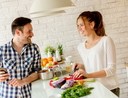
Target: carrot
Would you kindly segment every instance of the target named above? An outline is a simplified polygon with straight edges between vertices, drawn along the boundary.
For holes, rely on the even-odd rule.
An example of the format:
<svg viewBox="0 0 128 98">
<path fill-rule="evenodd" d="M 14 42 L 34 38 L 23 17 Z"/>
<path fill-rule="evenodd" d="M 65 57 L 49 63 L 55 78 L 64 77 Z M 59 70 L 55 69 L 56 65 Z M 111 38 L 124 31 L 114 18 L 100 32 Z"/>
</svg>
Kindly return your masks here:
<svg viewBox="0 0 128 98">
<path fill-rule="evenodd" d="M 84 84 L 84 81 L 82 80 L 78 80 L 79 84 Z"/>
</svg>

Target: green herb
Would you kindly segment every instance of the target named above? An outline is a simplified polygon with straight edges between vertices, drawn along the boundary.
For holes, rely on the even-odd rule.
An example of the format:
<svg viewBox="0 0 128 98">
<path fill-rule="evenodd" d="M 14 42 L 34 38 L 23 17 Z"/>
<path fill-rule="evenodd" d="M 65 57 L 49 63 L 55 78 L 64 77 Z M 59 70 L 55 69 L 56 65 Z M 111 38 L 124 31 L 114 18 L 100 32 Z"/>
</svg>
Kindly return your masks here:
<svg viewBox="0 0 128 98">
<path fill-rule="evenodd" d="M 51 46 L 47 46 L 44 50 L 44 52 L 47 56 L 48 51 L 51 52 L 52 56 L 55 52 L 57 50 L 55 48 Z"/>
<path fill-rule="evenodd" d="M 91 94 L 91 90 L 95 88 L 94 87 L 90 87 L 86 88 L 85 85 L 76 85 L 72 87 L 67 89 L 68 90 L 66 90 L 61 94 L 62 98 L 77 98 Z"/>
<path fill-rule="evenodd" d="M 60 55 L 63 55 L 63 48 L 62 44 L 58 44 L 57 48 L 59 52 Z"/>
</svg>

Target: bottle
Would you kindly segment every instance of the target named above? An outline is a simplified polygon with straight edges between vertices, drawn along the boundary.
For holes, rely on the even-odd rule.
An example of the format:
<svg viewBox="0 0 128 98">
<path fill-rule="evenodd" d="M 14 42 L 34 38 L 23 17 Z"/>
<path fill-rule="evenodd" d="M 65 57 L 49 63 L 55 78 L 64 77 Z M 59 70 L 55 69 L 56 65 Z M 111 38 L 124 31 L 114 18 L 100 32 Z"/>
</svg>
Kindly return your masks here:
<svg viewBox="0 0 128 98">
<path fill-rule="evenodd" d="M 52 55 L 49 49 L 48 50 L 48 55 L 47 53 L 48 57 L 52 57 Z"/>
<path fill-rule="evenodd" d="M 61 57 L 57 48 L 56 53 L 56 57 L 57 61 L 61 61 Z"/>
</svg>

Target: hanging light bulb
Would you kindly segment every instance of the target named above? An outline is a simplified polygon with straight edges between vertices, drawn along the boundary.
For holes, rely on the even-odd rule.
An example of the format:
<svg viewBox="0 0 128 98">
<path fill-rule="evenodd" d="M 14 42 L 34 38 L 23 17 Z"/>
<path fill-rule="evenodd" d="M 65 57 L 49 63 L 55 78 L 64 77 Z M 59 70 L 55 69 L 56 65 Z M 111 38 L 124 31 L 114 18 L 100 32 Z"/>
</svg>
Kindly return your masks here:
<svg viewBox="0 0 128 98">
<path fill-rule="evenodd" d="M 65 9 L 72 8 L 74 7 L 74 4 L 69 0 L 34 0 L 34 1 L 31 7 L 29 12 L 30 16 L 30 17 L 34 18 L 32 17 L 38 17 L 51 15 L 61 13 L 63 13 Z"/>
</svg>

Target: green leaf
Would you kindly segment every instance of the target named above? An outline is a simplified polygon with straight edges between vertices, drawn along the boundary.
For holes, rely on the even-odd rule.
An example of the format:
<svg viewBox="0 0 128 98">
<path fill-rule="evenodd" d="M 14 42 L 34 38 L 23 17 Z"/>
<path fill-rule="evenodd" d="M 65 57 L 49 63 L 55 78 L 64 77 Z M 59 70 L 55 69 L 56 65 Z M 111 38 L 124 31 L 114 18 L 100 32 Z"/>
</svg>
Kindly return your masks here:
<svg viewBox="0 0 128 98">
<path fill-rule="evenodd" d="M 55 48 L 51 46 L 47 46 L 44 50 L 44 52 L 47 56 L 48 51 L 50 51 L 52 55 L 55 53 L 56 49 Z"/>
<path fill-rule="evenodd" d="M 59 54 L 62 55 L 63 55 L 63 45 L 62 44 L 58 44 L 57 49 L 59 50 Z"/>
<path fill-rule="evenodd" d="M 85 88 L 85 85 L 76 85 L 72 87 L 67 89 L 68 90 L 66 90 L 61 94 L 62 96 L 62 98 L 77 98 L 91 94 L 92 93 L 90 91 L 95 88 L 93 87 Z"/>
</svg>

